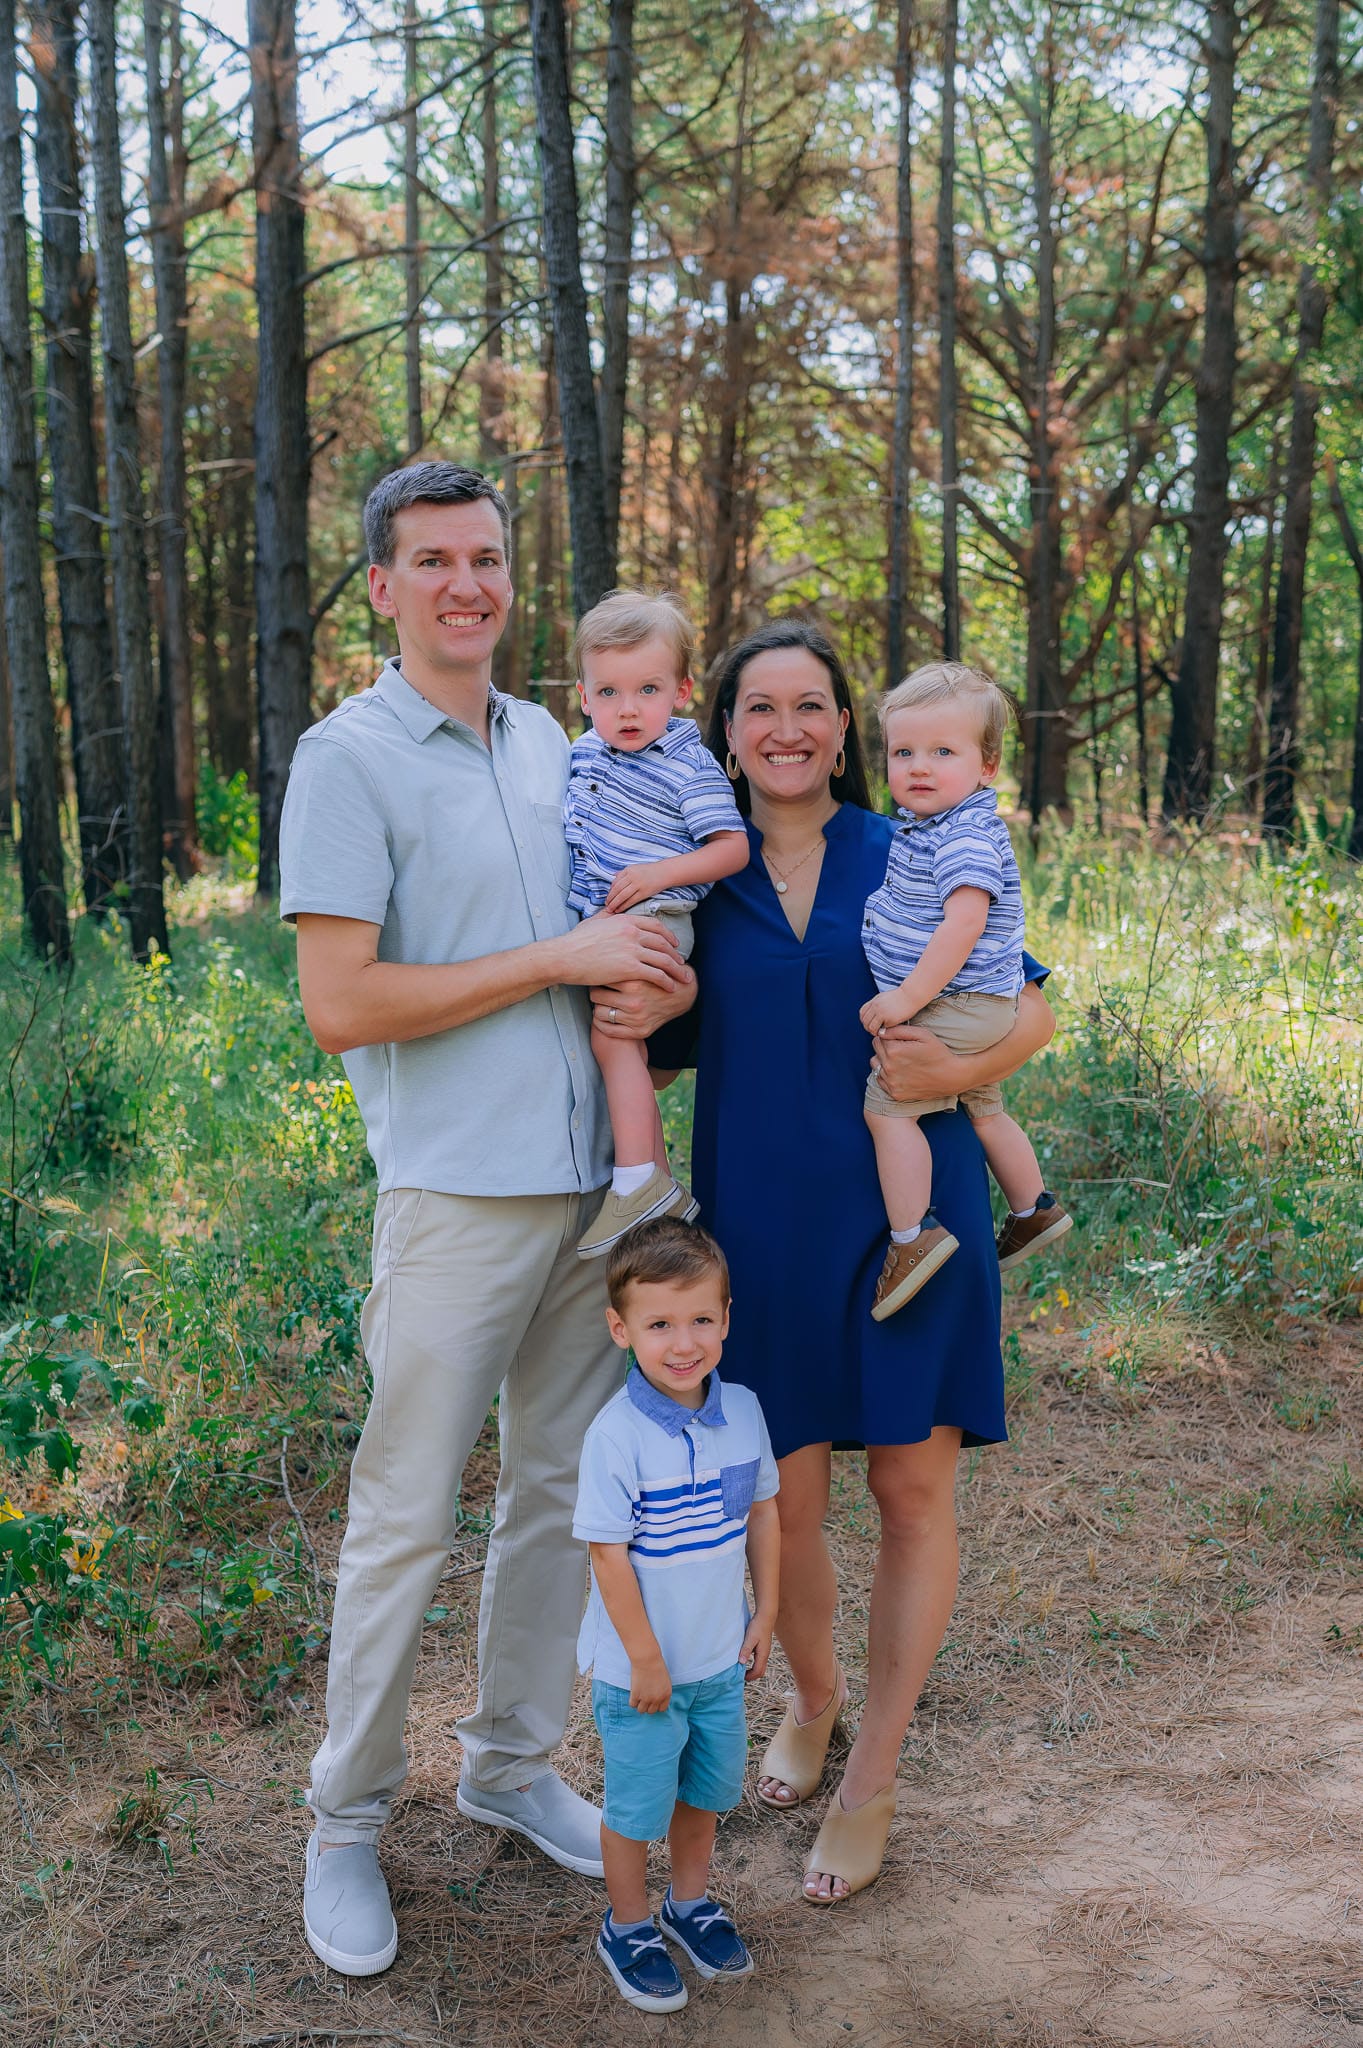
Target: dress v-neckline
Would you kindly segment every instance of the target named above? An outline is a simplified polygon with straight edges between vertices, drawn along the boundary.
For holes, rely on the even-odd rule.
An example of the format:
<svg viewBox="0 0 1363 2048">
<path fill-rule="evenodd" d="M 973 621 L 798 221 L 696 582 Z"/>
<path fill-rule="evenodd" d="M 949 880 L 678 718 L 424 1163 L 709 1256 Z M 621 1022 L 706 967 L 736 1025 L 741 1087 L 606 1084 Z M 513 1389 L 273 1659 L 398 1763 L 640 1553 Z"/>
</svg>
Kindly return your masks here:
<svg viewBox="0 0 1363 2048">
<path fill-rule="evenodd" d="M 803 934 L 797 932 L 787 912 L 784 899 L 777 889 L 761 853 L 764 837 L 748 820 L 749 826 L 756 839 L 762 875 L 766 888 L 791 939 L 799 949 L 804 950 L 817 912 L 823 887 L 829 847 L 829 832 L 841 816 L 844 806 L 840 804 L 819 830 L 825 845 Z"/>
</svg>

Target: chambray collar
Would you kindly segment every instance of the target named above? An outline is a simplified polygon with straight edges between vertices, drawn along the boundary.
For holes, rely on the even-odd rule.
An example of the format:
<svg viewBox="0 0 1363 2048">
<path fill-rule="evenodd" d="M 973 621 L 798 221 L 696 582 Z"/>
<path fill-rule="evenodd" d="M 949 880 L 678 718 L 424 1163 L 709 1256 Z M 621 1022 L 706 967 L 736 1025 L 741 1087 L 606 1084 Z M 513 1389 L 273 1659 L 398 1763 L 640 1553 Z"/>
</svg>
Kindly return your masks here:
<svg viewBox="0 0 1363 2048">
<path fill-rule="evenodd" d="M 411 738 L 420 745 L 441 727 L 458 727 L 461 722 L 453 720 L 418 692 L 403 676 L 397 658 L 389 658 L 374 685 L 376 692 L 397 717 Z M 489 714 L 492 724 L 507 718 L 508 724 L 514 724 L 514 718 L 508 715 L 513 699 L 489 685 Z"/>
<path fill-rule="evenodd" d="M 671 717 L 662 735 L 642 750 L 629 750 L 617 748 L 604 741 L 600 742 L 611 757 L 627 757 L 633 754 L 657 752 L 669 758 L 688 742 L 689 734 L 699 734 L 699 728 L 694 720 L 679 716 Z"/>
<path fill-rule="evenodd" d="M 972 817 L 994 817 L 997 813 L 997 793 L 990 787 L 982 787 L 944 813 L 925 818 L 917 818 L 901 807 L 897 814 L 904 822 L 900 830 L 911 831 L 945 827 L 948 823 Z"/>
<path fill-rule="evenodd" d="M 689 1409 L 661 1392 L 646 1379 L 636 1364 L 631 1366 L 626 1383 L 626 1391 L 631 1402 L 642 1414 L 657 1424 L 670 1436 L 680 1436 L 694 1421 L 715 1427 L 727 1424 L 721 1400 L 720 1377 L 716 1369 L 708 1377 L 705 1400 L 698 1410 Z"/>
</svg>

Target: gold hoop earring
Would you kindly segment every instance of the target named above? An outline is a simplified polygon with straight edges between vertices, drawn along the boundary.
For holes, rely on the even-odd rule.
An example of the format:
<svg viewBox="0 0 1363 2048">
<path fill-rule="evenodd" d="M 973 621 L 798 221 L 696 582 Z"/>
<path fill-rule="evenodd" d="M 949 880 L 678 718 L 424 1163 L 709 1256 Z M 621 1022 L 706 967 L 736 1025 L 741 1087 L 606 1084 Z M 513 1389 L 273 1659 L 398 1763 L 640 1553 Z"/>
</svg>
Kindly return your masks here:
<svg viewBox="0 0 1363 2048">
<path fill-rule="evenodd" d="M 846 765 L 845 750 L 840 748 L 839 752 L 835 759 L 833 766 L 832 774 L 834 779 L 840 779 L 846 773 Z"/>
<path fill-rule="evenodd" d="M 731 748 L 727 753 L 725 763 L 725 772 L 731 783 L 737 783 L 742 772 Z"/>
</svg>

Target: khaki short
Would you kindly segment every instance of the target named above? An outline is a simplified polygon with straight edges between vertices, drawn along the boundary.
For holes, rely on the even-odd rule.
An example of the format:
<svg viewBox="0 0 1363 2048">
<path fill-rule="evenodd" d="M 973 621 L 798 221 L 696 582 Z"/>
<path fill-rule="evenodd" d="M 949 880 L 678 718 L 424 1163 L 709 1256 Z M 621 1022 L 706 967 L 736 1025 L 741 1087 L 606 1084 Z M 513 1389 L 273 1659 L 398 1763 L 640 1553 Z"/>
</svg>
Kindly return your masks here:
<svg viewBox="0 0 1363 2048">
<path fill-rule="evenodd" d="M 1018 998 L 983 993 L 967 992 L 940 996 L 913 1017 L 913 1026 L 928 1029 L 953 1052 L 964 1054 L 988 1049 L 1006 1036 L 1015 1021 Z M 867 1083 L 864 1105 L 867 1114 L 912 1118 L 956 1108 L 959 1100 L 973 1119 L 1001 1113 L 1003 1105 L 1000 1087 L 993 1085 L 961 1094 L 918 1101 L 896 1101 L 886 1093 L 873 1073 Z"/>
<path fill-rule="evenodd" d="M 628 914 L 635 916 L 651 916 L 659 919 L 676 940 L 682 961 L 687 961 L 693 949 L 694 939 L 691 906 L 668 899 L 646 901 L 633 907 Z"/>
</svg>

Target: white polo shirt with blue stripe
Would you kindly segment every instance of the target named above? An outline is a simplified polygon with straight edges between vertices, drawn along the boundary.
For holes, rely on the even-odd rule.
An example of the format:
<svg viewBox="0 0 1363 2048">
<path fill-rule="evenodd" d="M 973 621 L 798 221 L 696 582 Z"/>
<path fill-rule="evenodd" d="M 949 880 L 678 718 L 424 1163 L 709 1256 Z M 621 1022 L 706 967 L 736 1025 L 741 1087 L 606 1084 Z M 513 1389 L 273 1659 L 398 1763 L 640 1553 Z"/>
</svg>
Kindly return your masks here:
<svg viewBox="0 0 1363 2048">
<path fill-rule="evenodd" d="M 701 1408 L 688 1409 L 653 1387 L 635 1365 L 621 1391 L 595 1416 L 583 1443 L 573 1534 L 580 1541 L 628 1545 L 647 1614 L 674 1686 L 715 1676 L 736 1663 L 750 1616 L 745 1591 L 746 1532 L 750 1505 L 774 1497 L 780 1483 L 764 1419 L 754 1393 L 740 1385 L 721 1386 L 718 1372 L 711 1372 Z M 607 1685 L 630 1686 L 630 1660 L 606 1611 L 594 1576 L 578 1643 L 578 1667 Z"/>
<path fill-rule="evenodd" d="M 994 790 L 984 787 L 939 816 L 920 819 L 900 810 L 904 823 L 892 838 L 885 883 L 868 898 L 864 911 L 863 946 L 878 988 L 884 993 L 898 987 L 918 964 L 928 943 L 940 927 L 947 897 L 962 886 L 984 890 L 991 898 L 985 929 L 962 968 L 944 988 L 942 994 L 979 993 L 1016 997 L 1022 989 L 1024 922 L 1020 877 L 1007 828 L 998 815 Z"/>
<path fill-rule="evenodd" d="M 745 830 L 730 783 L 690 718 L 672 717 L 660 738 L 637 752 L 613 748 L 589 728 L 572 746 L 562 825 L 574 859 L 568 905 L 586 916 L 602 909 L 615 876 L 626 866 L 687 855 L 716 833 Z M 710 885 L 699 884 L 662 891 L 658 900 L 686 907 L 700 902 Z"/>
</svg>

